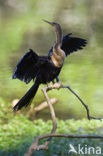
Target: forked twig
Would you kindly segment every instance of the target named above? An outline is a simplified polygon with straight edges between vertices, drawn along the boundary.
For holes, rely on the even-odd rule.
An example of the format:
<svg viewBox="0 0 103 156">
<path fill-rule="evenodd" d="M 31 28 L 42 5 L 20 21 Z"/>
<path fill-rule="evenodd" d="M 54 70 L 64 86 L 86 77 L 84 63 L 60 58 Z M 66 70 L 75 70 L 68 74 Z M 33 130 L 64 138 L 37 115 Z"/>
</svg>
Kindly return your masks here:
<svg viewBox="0 0 103 156">
<path fill-rule="evenodd" d="M 53 134 L 56 132 L 57 126 L 55 114 L 53 107 L 47 94 L 47 91 L 49 91 L 53 89 L 57 89 L 66 88 L 70 90 L 79 100 L 85 108 L 87 113 L 87 117 L 90 121 L 92 119 L 96 119 L 98 120 L 103 119 L 103 118 L 98 118 L 90 116 L 89 109 L 88 107 L 78 95 L 67 85 L 63 85 L 59 83 L 56 83 L 52 85 L 44 88 L 42 90 L 49 106 L 51 114 L 53 126 L 51 133 L 52 134 L 47 134 L 36 137 L 33 143 L 32 144 L 29 148 L 26 154 L 24 155 L 26 156 L 30 156 L 34 151 L 44 149 L 48 149 L 48 144 L 50 143 L 51 139 L 51 137 L 59 137 L 74 138 L 103 138 L 103 136 L 95 135 L 74 135 L 58 134 Z M 44 138 L 48 138 L 49 136 L 49 138 L 44 144 L 40 145 L 38 145 L 39 140 L 43 139 Z"/>
</svg>

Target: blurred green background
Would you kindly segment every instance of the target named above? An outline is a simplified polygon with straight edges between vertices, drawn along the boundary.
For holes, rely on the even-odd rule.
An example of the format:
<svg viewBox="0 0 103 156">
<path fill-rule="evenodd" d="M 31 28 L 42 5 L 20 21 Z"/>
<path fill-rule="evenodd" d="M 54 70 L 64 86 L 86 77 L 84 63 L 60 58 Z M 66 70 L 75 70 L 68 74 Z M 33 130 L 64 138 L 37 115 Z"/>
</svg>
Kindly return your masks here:
<svg viewBox="0 0 103 156">
<path fill-rule="evenodd" d="M 44 19 L 51 21 L 58 22 L 62 27 L 64 35 L 68 33 L 73 33 L 73 36 L 82 38 L 87 39 L 88 44 L 83 50 L 76 53 L 74 53 L 67 57 L 65 64 L 60 75 L 60 79 L 62 83 L 70 85 L 73 90 L 83 99 L 85 103 L 89 106 L 90 112 L 93 116 L 103 116 L 103 75 L 103 19 L 103 0 L 71 0 L 51 0 L 53 1 L 45 0 L 20 0 L 22 1 L 14 0 L 0 0 L 0 122 L 2 126 L 8 123 L 11 119 L 17 117 L 12 112 L 11 106 L 14 99 L 20 99 L 28 89 L 32 86 L 33 82 L 27 85 L 25 83 L 18 80 L 12 80 L 12 74 L 14 70 L 17 63 L 23 55 L 27 52 L 29 48 L 33 49 L 36 52 L 41 55 L 47 54 L 49 50 L 53 44 L 55 40 L 55 34 L 53 29 L 47 24 L 41 20 Z M 59 91 L 51 91 L 49 94 L 50 98 L 55 97 L 59 100 L 54 106 L 56 112 L 56 116 L 60 119 L 68 119 L 72 118 L 77 119 L 81 119 L 86 117 L 86 113 L 84 108 L 81 104 L 69 91 L 64 89 Z M 38 105 L 45 100 L 39 87 L 39 90 L 36 95 L 32 103 L 31 108 Z M 45 109 L 45 110 L 32 117 L 32 120 L 39 118 L 44 118 L 42 119 L 50 118 L 50 114 L 49 109 Z M 25 115 L 27 120 L 31 117 L 27 113 L 28 109 L 27 109 L 16 115 L 19 117 Z"/>
<path fill-rule="evenodd" d="M 73 36 L 80 37 L 87 39 L 88 44 L 84 50 L 74 53 L 67 57 L 65 64 L 62 71 L 60 75 L 60 79 L 63 84 L 67 84 L 71 86 L 81 97 L 88 105 L 92 114 L 96 116 L 101 116 L 103 113 L 102 105 L 103 101 L 103 51 L 103 27 L 102 29 L 103 22 L 102 17 L 103 19 L 103 2 L 95 0 L 80 0 L 66 1 L 54 0 L 56 1 L 34 0 L 36 1 L 30 0 L 21 1 L 13 0 L 2 0 L 0 3 L 0 97 L 9 102 L 16 98 L 20 99 L 33 83 L 32 82 L 28 85 L 18 80 L 12 80 L 12 74 L 14 70 L 17 63 L 24 54 L 31 48 L 36 52 L 41 55 L 47 54 L 49 50 L 53 44 L 55 39 L 55 34 L 53 29 L 48 25 L 41 20 L 46 19 L 50 21 L 55 21 L 61 24 L 64 34 L 72 32 Z M 85 111 L 81 104 L 69 91 L 65 90 L 58 91 L 53 91 L 49 93 L 51 97 L 57 97 L 59 101 L 55 106 L 57 116 L 63 118 L 67 118 L 71 117 L 76 118 L 81 118 L 85 116 Z M 44 99 L 40 88 L 33 102 L 33 106 L 41 103 Z M 48 114 L 48 109 L 45 113 L 45 115 Z"/>
</svg>

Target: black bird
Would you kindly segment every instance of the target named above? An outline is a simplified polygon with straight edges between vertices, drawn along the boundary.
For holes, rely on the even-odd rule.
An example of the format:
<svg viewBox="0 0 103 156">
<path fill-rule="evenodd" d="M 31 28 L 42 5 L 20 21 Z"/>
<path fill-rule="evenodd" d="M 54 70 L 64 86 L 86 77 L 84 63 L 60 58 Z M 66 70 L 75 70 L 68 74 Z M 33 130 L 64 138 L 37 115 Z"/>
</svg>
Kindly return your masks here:
<svg viewBox="0 0 103 156">
<path fill-rule="evenodd" d="M 15 79 L 17 78 L 23 81 L 27 84 L 28 83 L 33 79 L 34 80 L 35 78 L 35 82 L 33 85 L 29 90 L 20 100 L 13 108 L 14 112 L 20 110 L 24 105 L 25 107 L 29 105 L 31 101 L 34 97 L 38 89 L 40 84 L 46 84 L 54 80 L 55 78 L 58 82 L 59 81 L 58 76 L 64 63 L 64 61 L 67 55 L 78 50 L 83 49 L 84 46 L 86 46 L 86 40 L 81 38 L 71 37 L 71 33 L 64 36 L 62 36 L 62 31 L 61 26 L 57 23 L 53 22 L 49 22 L 45 20 L 44 21 L 48 23 L 52 26 L 54 27 L 56 34 L 56 40 L 54 44 L 51 48 L 47 56 L 39 56 L 31 49 L 23 56 L 16 66 L 16 68 L 13 74 L 13 79 Z"/>
</svg>

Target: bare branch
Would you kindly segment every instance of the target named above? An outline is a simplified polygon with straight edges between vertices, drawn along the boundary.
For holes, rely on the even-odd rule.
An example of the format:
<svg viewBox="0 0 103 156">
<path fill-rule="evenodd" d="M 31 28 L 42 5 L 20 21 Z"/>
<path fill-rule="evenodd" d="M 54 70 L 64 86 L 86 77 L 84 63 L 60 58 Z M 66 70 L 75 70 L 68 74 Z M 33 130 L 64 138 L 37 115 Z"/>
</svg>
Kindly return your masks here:
<svg viewBox="0 0 103 156">
<path fill-rule="evenodd" d="M 54 109 L 47 94 L 47 91 L 53 89 L 50 87 L 46 87 L 42 89 L 44 95 L 46 99 L 49 106 L 52 119 L 53 127 L 51 133 L 55 133 L 56 131 L 57 125 L 56 118 L 55 114 Z"/>
<path fill-rule="evenodd" d="M 46 108 L 47 107 L 48 107 L 47 101 L 46 101 L 42 103 L 41 104 L 34 108 L 35 112 L 38 112 Z M 51 98 L 53 99 L 50 99 L 51 104 L 55 104 L 58 100 L 55 98 Z"/>
<path fill-rule="evenodd" d="M 48 149 L 48 145 L 50 142 L 52 137 L 59 137 L 74 138 L 94 138 L 96 139 L 103 138 L 103 136 L 95 135 L 75 135 L 59 134 L 53 134 L 56 132 L 57 126 L 55 114 L 53 107 L 49 98 L 47 94 L 47 91 L 49 91 L 53 89 L 57 89 L 66 88 L 70 90 L 79 100 L 85 108 L 87 113 L 87 117 L 89 120 L 94 119 L 103 119 L 103 118 L 97 118 L 90 116 L 89 109 L 88 107 L 78 95 L 67 85 L 63 85 L 59 83 L 56 83 L 50 86 L 48 86 L 42 89 L 44 95 L 47 101 L 48 105 L 50 109 L 52 119 L 53 127 L 51 133 L 52 134 L 47 134 L 36 137 L 34 141 L 30 147 L 29 148 L 26 154 L 24 155 L 26 156 L 30 156 L 35 150 Z M 38 145 L 39 140 L 43 139 L 44 138 L 48 138 L 49 136 L 49 138 L 44 144 L 40 145 Z"/>
<path fill-rule="evenodd" d="M 55 83 L 55 84 L 48 87 L 47 86 L 47 91 L 54 89 L 58 89 L 65 88 L 69 89 L 79 100 L 85 108 L 87 113 L 87 117 L 90 121 L 92 119 L 99 120 L 103 119 L 103 117 L 96 117 L 90 116 L 89 108 L 88 107 L 80 97 L 79 95 L 78 95 L 73 91 L 69 85 L 63 85 L 59 83 Z"/>
<path fill-rule="evenodd" d="M 71 86 L 66 85 L 62 86 L 64 85 L 61 85 L 61 88 L 68 88 L 79 100 L 83 105 L 85 108 L 87 113 L 87 117 L 90 121 L 92 119 L 99 120 L 103 119 L 103 117 L 98 117 L 98 118 L 91 116 L 90 115 L 89 108 L 88 107 L 80 97 L 69 87 Z"/>
<path fill-rule="evenodd" d="M 58 134 L 47 134 L 36 137 L 34 141 L 30 147 L 25 155 L 25 156 L 29 156 L 36 150 L 41 150 L 42 149 L 43 150 L 48 149 L 48 145 L 46 141 L 46 143 L 42 145 L 38 145 L 38 142 L 42 139 L 50 137 L 58 137 L 73 138 L 84 138 L 99 139 L 103 139 L 103 136 L 97 135 L 74 135 L 62 134 L 56 133 Z"/>
<path fill-rule="evenodd" d="M 39 105 L 33 109 L 30 109 L 28 112 L 29 115 L 31 115 L 35 113 L 39 112 L 48 107 L 48 105 L 47 101 L 42 102 L 40 105 Z M 58 100 L 55 98 L 51 98 L 53 99 L 50 99 L 51 104 L 55 104 Z"/>
</svg>

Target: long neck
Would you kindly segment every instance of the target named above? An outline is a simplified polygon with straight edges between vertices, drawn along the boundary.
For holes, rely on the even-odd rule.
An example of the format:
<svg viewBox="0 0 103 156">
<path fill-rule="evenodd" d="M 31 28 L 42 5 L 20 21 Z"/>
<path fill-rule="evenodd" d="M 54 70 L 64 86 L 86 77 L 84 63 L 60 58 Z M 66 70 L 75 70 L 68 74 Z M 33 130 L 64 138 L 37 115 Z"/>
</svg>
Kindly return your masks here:
<svg viewBox="0 0 103 156">
<path fill-rule="evenodd" d="M 61 49 L 62 41 L 62 30 L 59 24 L 57 24 L 56 26 L 55 24 L 56 37 L 56 41 L 53 47 L 53 55 L 51 57 L 52 62 L 53 62 L 56 67 L 62 67 L 63 64 L 65 59 L 65 52 Z"/>
<path fill-rule="evenodd" d="M 60 26 L 61 25 L 57 25 L 55 26 L 56 36 L 56 42 L 54 46 L 54 48 L 60 48 L 62 44 L 62 30 Z"/>
</svg>

